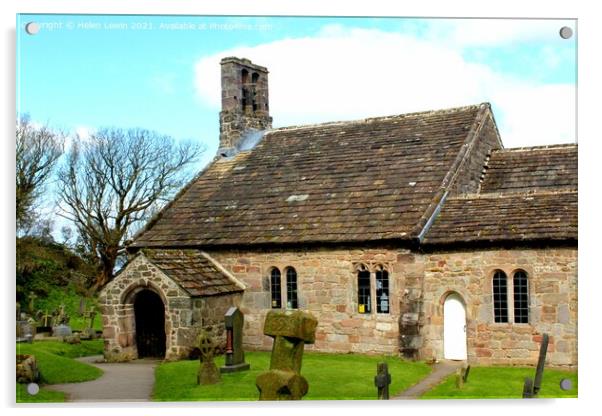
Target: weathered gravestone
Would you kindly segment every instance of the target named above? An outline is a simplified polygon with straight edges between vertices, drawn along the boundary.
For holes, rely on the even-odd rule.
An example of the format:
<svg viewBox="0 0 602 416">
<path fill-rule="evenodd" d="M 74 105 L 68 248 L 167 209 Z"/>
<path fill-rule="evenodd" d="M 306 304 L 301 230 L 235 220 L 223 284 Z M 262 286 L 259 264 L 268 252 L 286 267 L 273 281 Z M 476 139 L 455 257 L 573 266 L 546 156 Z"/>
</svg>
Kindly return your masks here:
<svg viewBox="0 0 602 416">
<path fill-rule="evenodd" d="M 83 314 L 84 320 L 84 326 L 87 319 L 89 319 L 89 323 L 87 327 L 83 330 L 83 339 L 96 339 L 96 332 L 94 328 L 94 320 L 97 313 L 95 308 L 93 307 L 88 310 L 85 310 Z"/>
<path fill-rule="evenodd" d="M 53 321 L 53 317 L 47 310 L 44 312 L 38 311 L 38 321 L 40 325 L 36 328 L 36 332 L 40 334 L 45 334 L 49 335 L 52 331 Z"/>
<path fill-rule="evenodd" d="M 200 358 L 201 364 L 197 376 L 197 384 L 206 385 L 215 384 L 219 382 L 221 378 L 220 373 L 214 362 L 214 358 L 217 346 L 209 330 L 202 329 L 197 339 L 197 343 L 200 353 Z"/>
<path fill-rule="evenodd" d="M 248 370 L 250 367 L 250 364 L 244 362 L 243 339 L 243 334 L 244 316 L 240 310 L 234 306 L 228 309 L 225 315 L 226 341 L 225 365 L 220 368 L 220 373 L 227 373 Z"/>
<path fill-rule="evenodd" d="M 542 341 L 540 346 L 539 357 L 534 380 L 530 378 L 525 378 L 523 390 L 523 398 L 533 398 L 537 396 L 541 388 L 543 373 L 549 340 L 548 334 L 543 334 Z"/>
<path fill-rule="evenodd" d="M 273 346 L 270 364 L 270 370 L 259 374 L 256 379 L 256 385 L 260 393 L 259 400 L 300 400 L 308 391 L 308 384 L 305 378 L 300 375 L 304 345 L 314 343 L 317 320 L 309 312 L 297 311 L 269 311 L 266 317 L 264 325 L 264 334 L 274 338 Z"/>
<path fill-rule="evenodd" d="M 16 338 L 17 342 L 32 342 L 33 338 L 35 334 L 35 329 L 32 324 L 33 320 L 29 318 L 23 311 L 22 313 L 19 303 L 17 303 L 16 312 Z"/>
<path fill-rule="evenodd" d="M 374 383 L 378 390 L 378 400 L 389 400 L 389 386 L 391 383 L 391 376 L 388 371 L 388 367 L 387 363 L 377 363 L 377 374 L 374 379 Z"/>
<path fill-rule="evenodd" d="M 72 335 L 72 331 L 70 327 L 70 326 L 64 324 L 60 324 L 58 325 L 53 327 L 52 330 L 53 336 L 61 338 L 67 337 Z"/>
</svg>

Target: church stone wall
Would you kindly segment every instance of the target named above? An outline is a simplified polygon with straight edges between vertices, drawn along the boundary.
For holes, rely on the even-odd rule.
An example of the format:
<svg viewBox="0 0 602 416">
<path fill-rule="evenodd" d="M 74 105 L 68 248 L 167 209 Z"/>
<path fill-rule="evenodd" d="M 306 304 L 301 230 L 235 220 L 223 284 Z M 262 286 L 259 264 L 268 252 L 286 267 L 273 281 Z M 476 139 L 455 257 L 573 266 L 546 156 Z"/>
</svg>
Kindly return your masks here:
<svg viewBox="0 0 602 416">
<path fill-rule="evenodd" d="M 461 295 L 466 305 L 468 361 L 485 365 L 534 365 L 537 361 L 540 344 L 543 333 L 550 334 L 546 365 L 562 367 L 575 367 L 577 363 L 577 248 L 546 248 L 541 249 L 479 250 L 428 254 L 424 255 L 425 280 L 424 289 L 424 305 L 425 325 L 422 330 L 425 344 L 421 352 L 422 358 L 443 359 L 443 303 L 448 293 L 455 292 Z M 528 275 L 529 301 L 529 324 L 513 323 L 513 292 L 512 277 L 516 270 L 525 270 Z M 494 323 L 492 277 L 496 270 L 504 271 L 508 280 L 508 295 L 509 323 Z"/>
<path fill-rule="evenodd" d="M 282 285 L 286 286 L 285 267 L 294 267 L 297 273 L 299 308 L 314 314 L 318 320 L 315 344 L 307 349 L 329 352 L 347 352 L 397 354 L 399 350 L 399 332 L 400 296 L 409 285 L 419 284 L 423 271 L 416 257 L 406 250 L 394 249 L 308 249 L 261 251 L 230 251 L 210 252 L 211 256 L 247 285 L 240 308 L 245 314 L 244 344 L 247 349 L 268 350 L 272 345 L 272 338 L 263 335 L 263 325 L 266 313 L 271 310 L 270 273 L 273 267 L 277 267 L 282 275 Z M 358 313 L 357 268 L 361 263 L 371 271 L 372 287 L 372 302 L 375 302 L 374 273 L 378 267 L 383 266 L 389 273 L 390 313 L 377 313 L 375 306 L 370 314 Z"/>
</svg>

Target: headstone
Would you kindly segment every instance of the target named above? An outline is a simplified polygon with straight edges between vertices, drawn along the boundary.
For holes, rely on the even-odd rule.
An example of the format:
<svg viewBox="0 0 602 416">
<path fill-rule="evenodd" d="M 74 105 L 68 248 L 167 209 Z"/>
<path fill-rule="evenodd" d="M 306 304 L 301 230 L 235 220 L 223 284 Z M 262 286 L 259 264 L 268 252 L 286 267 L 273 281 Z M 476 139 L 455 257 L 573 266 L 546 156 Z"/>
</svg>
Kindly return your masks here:
<svg viewBox="0 0 602 416">
<path fill-rule="evenodd" d="M 219 382 L 221 378 L 220 373 L 214 362 L 215 353 L 217 346 L 209 330 L 202 330 L 197 338 L 197 344 L 200 351 L 200 367 L 197 376 L 197 384 L 206 385 L 215 384 Z"/>
<path fill-rule="evenodd" d="M 538 362 L 534 379 L 529 378 L 525 378 L 525 381 L 523 389 L 523 398 L 532 398 L 537 396 L 541 388 L 541 384 L 543 376 L 543 373 L 549 340 L 548 334 L 543 334 L 542 341 L 540 347 Z"/>
<path fill-rule="evenodd" d="M 530 398 L 534 397 L 533 394 L 533 379 L 529 377 L 526 377 L 524 381 L 523 392 L 523 398 Z"/>
<path fill-rule="evenodd" d="M 264 334 L 274 338 L 273 346 L 270 364 L 270 370 L 259 374 L 256 379 L 256 385 L 259 391 L 259 400 L 300 400 L 308 391 L 308 382 L 300 373 L 303 353 L 305 343 L 311 344 L 315 342 L 315 332 L 318 320 L 309 313 L 297 310 L 293 311 L 279 311 L 271 310 L 266 316 L 264 327 Z"/>
<path fill-rule="evenodd" d="M 220 368 L 220 373 L 227 373 L 248 370 L 250 367 L 250 364 L 244 362 L 243 338 L 244 314 L 236 307 L 230 307 L 225 315 L 226 340 L 225 365 Z"/>
<path fill-rule="evenodd" d="M 53 328 L 53 336 L 56 337 L 63 337 L 72 336 L 72 331 L 71 329 L 68 325 L 60 324 L 54 327 Z"/>
<path fill-rule="evenodd" d="M 56 318 L 55 323 L 59 325 L 68 325 L 70 319 L 69 315 L 65 312 L 65 305 L 61 304 L 59 308 L 56 312 Z"/>
<path fill-rule="evenodd" d="M 391 383 L 391 376 L 388 371 L 388 367 L 387 363 L 377 363 L 377 374 L 374 379 L 374 383 L 378 390 L 378 400 L 389 400 L 389 386 Z"/>
<path fill-rule="evenodd" d="M 468 377 L 471 367 L 472 366 L 468 365 L 463 369 L 463 383 L 466 383 L 468 378 Z"/>
<path fill-rule="evenodd" d="M 80 298 L 79 307 L 79 314 L 83 316 L 85 314 L 86 310 L 86 302 L 85 298 Z"/>
<path fill-rule="evenodd" d="M 48 309 L 43 313 L 39 313 L 39 321 L 40 325 L 36 328 L 36 332 L 39 334 L 47 333 L 49 336 L 52 331 L 53 322 L 52 319 L 52 315 L 48 313 Z"/>
<path fill-rule="evenodd" d="M 464 383 L 463 370 L 460 368 L 459 367 L 456 371 L 456 388 L 461 389 L 463 388 Z"/>
<path fill-rule="evenodd" d="M 37 297 L 37 296 L 34 292 L 30 292 L 29 295 L 28 306 L 28 310 L 29 314 L 33 316 L 34 312 L 35 312 L 34 303 L 34 302 Z"/>
<path fill-rule="evenodd" d="M 96 339 L 96 332 L 94 328 L 94 320 L 97 313 L 95 308 L 92 307 L 88 310 L 84 312 L 83 317 L 84 315 L 84 324 L 85 326 L 86 320 L 90 320 L 86 328 L 84 328 L 83 335 L 83 339 Z"/>
<path fill-rule="evenodd" d="M 17 342 L 32 342 L 33 338 L 35 335 L 35 330 L 29 320 L 18 320 L 16 323 L 16 334 Z"/>
<path fill-rule="evenodd" d="M 543 334 L 542 340 L 540 348 L 538 362 L 534 382 L 533 389 L 534 395 L 537 396 L 541 388 L 542 378 L 543 378 L 543 374 L 547 352 L 548 342 L 549 344 L 549 338 L 548 334 Z"/>
</svg>

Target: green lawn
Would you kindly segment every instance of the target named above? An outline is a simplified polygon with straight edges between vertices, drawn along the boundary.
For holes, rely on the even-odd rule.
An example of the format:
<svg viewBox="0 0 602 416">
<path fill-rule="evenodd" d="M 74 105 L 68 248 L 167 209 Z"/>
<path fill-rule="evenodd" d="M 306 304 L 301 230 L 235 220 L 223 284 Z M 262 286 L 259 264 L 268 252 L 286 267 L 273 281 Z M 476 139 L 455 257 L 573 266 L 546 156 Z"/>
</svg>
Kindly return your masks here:
<svg viewBox="0 0 602 416">
<path fill-rule="evenodd" d="M 16 388 L 16 399 L 17 403 L 56 403 L 65 402 L 65 394 L 61 392 L 57 392 L 44 389 L 45 388 L 40 388 L 39 392 L 35 395 L 30 395 L 27 391 L 26 384 L 21 384 L 17 383 Z"/>
<path fill-rule="evenodd" d="M 17 354 L 32 354 L 36 357 L 41 376 L 41 384 L 55 384 L 88 381 L 96 379 L 102 375 L 102 371 L 97 368 L 72 359 L 78 357 L 102 354 L 103 344 L 102 339 L 92 341 L 84 341 L 80 344 L 72 345 L 54 341 L 41 341 L 31 344 L 19 343 L 16 350 Z M 64 394 L 48 391 L 42 388 L 38 394 L 34 396 L 28 394 L 24 385 L 17 384 L 17 402 L 57 402 L 64 401 Z"/>
<path fill-rule="evenodd" d="M 456 388 L 455 375 L 450 376 L 433 389 L 421 397 L 424 399 L 464 398 L 468 399 L 483 398 L 521 398 L 525 376 L 534 378 L 535 368 L 493 367 L 474 367 L 470 370 L 467 383 L 460 389 Z M 548 369 L 544 369 L 540 398 L 577 398 L 577 372 Z M 567 391 L 560 390 L 560 382 L 564 377 L 572 380 L 572 389 Z"/>
<path fill-rule="evenodd" d="M 407 362 L 395 357 L 369 356 L 350 354 L 306 353 L 304 355 L 301 373 L 309 382 L 309 391 L 305 398 L 311 400 L 331 400 L 376 399 L 377 390 L 374 384 L 377 363 L 385 360 L 388 364 L 392 379 L 390 389 L 391 395 L 401 392 L 415 383 L 430 372 L 430 366 L 419 362 Z M 156 379 L 153 399 L 157 401 L 218 401 L 257 400 L 259 395 L 254 381 L 259 373 L 269 368 L 270 352 L 246 352 L 245 359 L 252 366 L 249 371 L 227 374 L 222 374 L 222 381 L 216 385 L 200 386 L 196 384 L 196 376 L 199 366 L 199 361 L 182 361 L 162 364 L 156 370 Z M 216 359 L 216 366 L 222 366 L 225 359 L 221 356 Z"/>
<path fill-rule="evenodd" d="M 69 325 L 73 331 L 79 331 L 81 332 L 88 328 L 90 323 L 89 318 L 85 318 L 81 316 L 78 315 L 71 317 L 69 321 Z M 100 314 L 96 314 L 93 324 L 93 329 L 97 331 L 101 331 L 103 329 L 102 324 L 102 317 Z"/>
</svg>

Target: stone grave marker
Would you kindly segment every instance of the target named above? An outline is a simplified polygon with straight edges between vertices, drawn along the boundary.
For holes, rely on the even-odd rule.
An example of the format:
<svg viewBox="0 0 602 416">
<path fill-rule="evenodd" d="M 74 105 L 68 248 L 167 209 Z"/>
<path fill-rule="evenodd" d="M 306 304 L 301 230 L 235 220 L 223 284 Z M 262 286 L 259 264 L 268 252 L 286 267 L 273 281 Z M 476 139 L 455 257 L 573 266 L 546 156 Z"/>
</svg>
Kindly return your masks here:
<svg viewBox="0 0 602 416">
<path fill-rule="evenodd" d="M 256 385 L 259 391 L 259 400 L 300 400 L 308 391 L 308 382 L 300 373 L 305 342 L 310 344 L 315 342 L 315 332 L 318 320 L 309 313 L 297 310 L 293 311 L 277 311 L 273 310 L 268 312 L 264 324 L 264 334 L 274 338 L 273 346 L 270 364 L 270 370 L 260 373 L 256 379 Z"/>
<path fill-rule="evenodd" d="M 53 316 L 47 312 L 49 311 L 47 309 L 46 311 L 41 313 L 39 320 L 40 325 L 36 328 L 36 332 L 40 334 L 41 334 L 45 333 L 49 335 L 52 331 L 53 321 Z"/>
<path fill-rule="evenodd" d="M 388 367 L 387 363 L 377 363 L 377 374 L 374 379 L 374 383 L 378 390 L 378 400 L 389 400 L 389 386 L 391 383 L 391 376 L 388 371 Z"/>
<path fill-rule="evenodd" d="M 33 316 L 35 310 L 34 306 L 35 300 L 37 297 L 37 296 L 34 292 L 30 292 L 29 294 L 28 301 L 28 313 Z"/>
<path fill-rule="evenodd" d="M 548 334 L 543 334 L 543 335 L 540 347 L 538 362 L 534 379 L 528 378 L 530 377 L 525 378 L 523 390 L 523 398 L 532 398 L 537 396 L 541 388 L 541 385 L 547 352 L 548 342 L 549 344 L 549 338 Z"/>
<path fill-rule="evenodd" d="M 84 326 L 87 320 L 89 320 L 88 326 L 84 328 L 83 335 L 83 339 L 96 339 L 96 332 L 94 329 L 94 320 L 97 313 L 96 308 L 92 307 L 88 310 L 84 311 L 83 315 L 84 319 Z"/>
<path fill-rule="evenodd" d="M 79 314 L 83 316 L 85 314 L 86 310 L 86 301 L 84 297 L 80 298 L 79 307 L 78 312 L 79 310 Z"/>
<path fill-rule="evenodd" d="M 228 309 L 225 315 L 226 341 L 225 365 L 220 368 L 220 373 L 227 373 L 248 370 L 250 367 L 250 364 L 244 362 L 243 339 L 243 334 L 244 316 L 240 310 L 234 306 Z"/>
<path fill-rule="evenodd" d="M 197 384 L 206 385 L 215 384 L 219 382 L 221 378 L 220 373 L 214 362 L 214 358 L 217 346 L 209 330 L 202 329 L 197 339 L 197 344 L 200 351 L 200 360 L 201 362 L 197 376 Z"/>
</svg>

